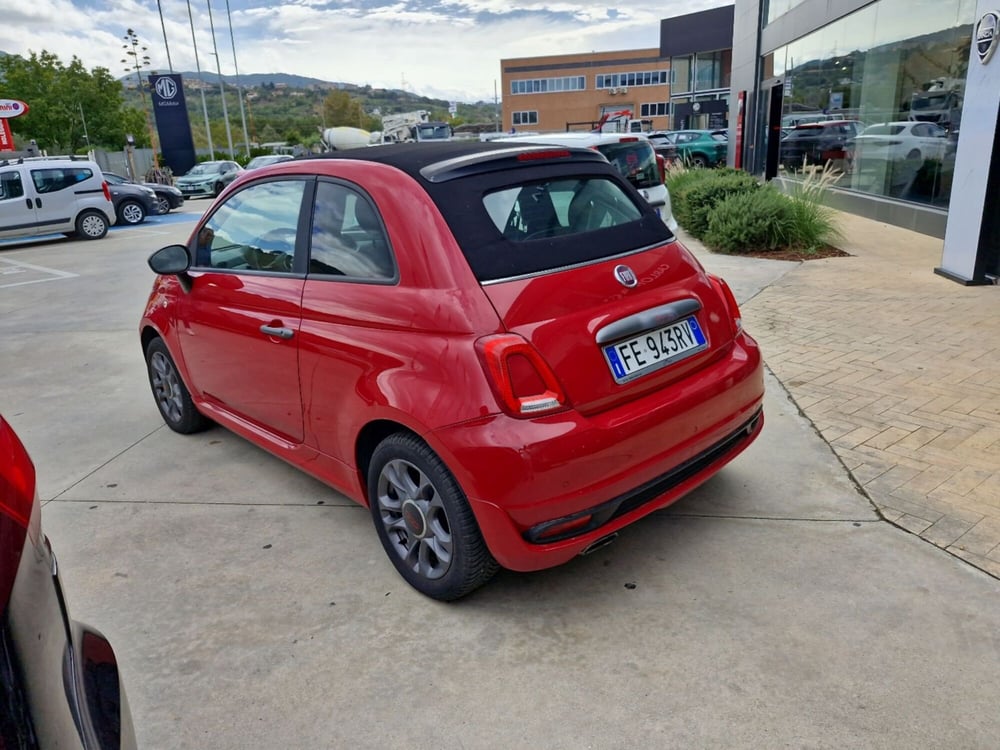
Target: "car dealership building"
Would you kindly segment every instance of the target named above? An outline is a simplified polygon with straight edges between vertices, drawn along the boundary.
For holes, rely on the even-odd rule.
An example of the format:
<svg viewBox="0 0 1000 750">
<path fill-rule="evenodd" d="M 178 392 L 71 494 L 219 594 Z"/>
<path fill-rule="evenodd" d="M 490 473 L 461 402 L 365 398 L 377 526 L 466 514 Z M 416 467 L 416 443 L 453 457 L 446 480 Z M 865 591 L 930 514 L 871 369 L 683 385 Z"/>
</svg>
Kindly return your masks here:
<svg viewBox="0 0 1000 750">
<path fill-rule="evenodd" d="M 766 177 L 793 178 L 818 168 L 805 160 L 798 171 L 780 158 L 791 136 L 842 123 L 846 134 L 858 122 L 877 135 L 859 151 L 849 136 L 823 153 L 832 158 L 839 171 L 829 201 L 838 208 L 945 239 L 940 273 L 962 283 L 990 283 L 1000 276 L 1000 140 L 997 127 L 1000 108 L 1000 57 L 994 57 L 998 17 L 992 7 L 994 0 L 834 0 L 736 0 L 731 80 L 730 163 Z"/>
</svg>

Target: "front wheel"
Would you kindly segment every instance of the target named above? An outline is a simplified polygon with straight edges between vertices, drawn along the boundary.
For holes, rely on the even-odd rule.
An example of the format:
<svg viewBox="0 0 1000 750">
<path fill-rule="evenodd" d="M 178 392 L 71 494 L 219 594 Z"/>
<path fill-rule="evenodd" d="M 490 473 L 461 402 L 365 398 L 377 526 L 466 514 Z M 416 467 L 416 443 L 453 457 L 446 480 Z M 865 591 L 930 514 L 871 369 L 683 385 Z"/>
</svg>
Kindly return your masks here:
<svg viewBox="0 0 1000 750">
<path fill-rule="evenodd" d="M 476 520 L 457 481 L 438 456 L 422 441 L 410 434 L 397 433 L 383 440 L 373 454 L 368 473 L 368 489 L 370 506 L 379 539 L 398 572 L 414 588 L 429 597 L 443 601 L 451 601 L 462 597 L 488 582 L 500 567 L 488 550 Z"/>
<path fill-rule="evenodd" d="M 700 154 L 696 154 L 691 157 L 691 163 L 693 167 L 700 168 L 704 168 L 708 166 L 708 161 L 706 157 Z"/>
<path fill-rule="evenodd" d="M 198 412 L 169 352 L 162 339 L 156 337 L 146 347 L 146 356 L 148 375 L 155 402 L 167 426 L 176 432 L 183 434 L 191 434 L 205 429 L 210 423 L 208 419 Z"/>
<path fill-rule="evenodd" d="M 124 224 L 135 225 L 142 223 L 146 217 L 146 212 L 144 207 L 136 201 L 129 200 L 122 203 L 119 208 L 118 213 L 120 222 Z"/>
<path fill-rule="evenodd" d="M 157 199 L 158 210 L 160 215 L 165 215 L 170 212 L 172 207 L 170 202 L 167 198 L 162 196 L 158 196 Z"/>
<path fill-rule="evenodd" d="M 217 197 L 222 191 L 225 187 L 221 181 L 214 184 L 213 197 Z"/>
<path fill-rule="evenodd" d="M 81 213 L 77 218 L 75 223 L 76 235 L 83 239 L 89 240 L 102 238 L 107 234 L 109 226 L 107 218 L 99 211 L 95 210 L 88 210 Z"/>
</svg>

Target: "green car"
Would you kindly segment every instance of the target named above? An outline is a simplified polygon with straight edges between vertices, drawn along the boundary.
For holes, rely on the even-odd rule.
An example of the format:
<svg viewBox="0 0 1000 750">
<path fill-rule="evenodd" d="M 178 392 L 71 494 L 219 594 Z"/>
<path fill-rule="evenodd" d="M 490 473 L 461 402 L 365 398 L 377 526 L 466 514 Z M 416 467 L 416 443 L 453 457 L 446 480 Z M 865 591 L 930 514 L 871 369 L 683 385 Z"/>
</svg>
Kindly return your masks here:
<svg viewBox="0 0 1000 750">
<path fill-rule="evenodd" d="M 698 167 L 714 167 L 725 163 L 728 149 L 728 134 L 726 130 L 682 130 L 666 133 L 667 140 L 677 148 L 678 157 L 687 165 Z"/>
</svg>

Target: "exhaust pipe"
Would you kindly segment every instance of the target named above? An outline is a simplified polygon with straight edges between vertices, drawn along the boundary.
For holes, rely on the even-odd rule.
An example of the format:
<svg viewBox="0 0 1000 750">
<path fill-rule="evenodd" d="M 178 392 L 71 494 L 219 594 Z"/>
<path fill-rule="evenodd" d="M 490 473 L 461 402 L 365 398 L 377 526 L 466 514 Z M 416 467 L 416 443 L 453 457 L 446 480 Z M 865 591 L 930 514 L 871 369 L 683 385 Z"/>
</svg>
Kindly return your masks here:
<svg viewBox="0 0 1000 750">
<path fill-rule="evenodd" d="M 580 552 L 580 556 L 586 556 L 607 546 L 617 539 L 619 532 L 615 532 L 599 539 L 589 545 Z"/>
</svg>

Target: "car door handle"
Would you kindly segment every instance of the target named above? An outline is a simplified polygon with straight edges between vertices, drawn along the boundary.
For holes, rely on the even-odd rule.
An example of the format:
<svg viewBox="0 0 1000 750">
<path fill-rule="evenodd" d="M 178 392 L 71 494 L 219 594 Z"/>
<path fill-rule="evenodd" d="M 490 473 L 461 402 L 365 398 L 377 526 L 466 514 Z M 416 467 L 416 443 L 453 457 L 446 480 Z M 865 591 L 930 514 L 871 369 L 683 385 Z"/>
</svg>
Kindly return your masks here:
<svg viewBox="0 0 1000 750">
<path fill-rule="evenodd" d="M 36 208 L 42 208 L 42 203 L 41 199 L 36 197 L 35 200 L 35 204 Z"/>
<path fill-rule="evenodd" d="M 287 340 L 292 338 L 295 332 L 290 328 L 266 325 L 262 325 L 259 330 L 265 335 L 272 336 Z"/>
<path fill-rule="evenodd" d="M 31 198 L 26 198 L 26 205 L 29 210 L 30 210 L 34 207 L 33 206 Z"/>
</svg>

